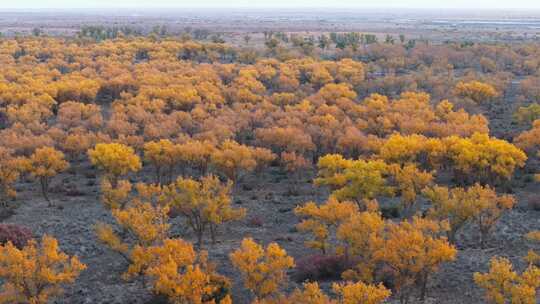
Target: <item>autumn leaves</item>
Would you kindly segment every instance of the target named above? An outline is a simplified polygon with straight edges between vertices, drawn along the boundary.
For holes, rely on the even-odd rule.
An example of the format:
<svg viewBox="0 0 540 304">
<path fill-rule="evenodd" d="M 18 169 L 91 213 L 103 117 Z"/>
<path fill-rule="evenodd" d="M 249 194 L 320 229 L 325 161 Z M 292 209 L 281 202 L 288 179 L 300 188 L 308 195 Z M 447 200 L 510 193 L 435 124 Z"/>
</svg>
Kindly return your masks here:
<svg viewBox="0 0 540 304">
<path fill-rule="evenodd" d="M 163 172 L 159 168 L 171 168 L 192 165 L 191 169 L 201 174 L 213 167 L 231 180 L 225 184 L 216 175 L 203 175 L 198 179 L 180 176 L 170 184 L 136 184 L 134 194 L 130 182 L 123 179 L 128 173 L 138 171 L 141 167 L 141 161 L 131 148 L 120 144 L 99 144 L 88 152 L 91 162 L 102 171 L 102 188 L 103 202 L 110 208 L 115 221 L 114 225 L 100 223 L 95 227 L 99 240 L 124 258 L 129 265 L 123 277 L 127 279 L 142 278 L 157 292 L 167 295 L 173 303 L 209 303 L 213 301 L 224 303 L 231 301 L 228 291 L 230 284 L 228 279 L 218 274 L 202 248 L 204 235 L 209 235 L 212 242 L 216 241 L 217 229 L 225 223 L 243 218 L 247 210 L 231 207 L 231 183 L 245 170 L 254 170 L 259 166 L 264 166 L 275 157 L 266 149 L 243 146 L 232 141 L 224 142 L 221 146 L 203 145 L 196 143 L 174 144 L 167 141 L 147 143 L 144 150 L 144 159 L 159 172 Z M 317 293 L 322 299 L 331 300 L 314 284 L 305 284 L 304 289 L 285 296 L 281 291 L 287 280 L 286 270 L 294 266 L 294 262 L 279 245 L 272 243 L 265 249 L 249 238 L 243 241 L 241 247 L 230 254 L 231 261 L 243 275 L 246 288 L 252 291 L 257 303 L 280 303 L 291 300 L 304 293 Z M 360 298 L 377 304 L 391 294 L 383 285 L 367 285 L 356 280 L 345 284 L 335 284 L 334 289 L 339 296 L 336 303 L 348 303 Z M 169 216 L 171 212 L 182 215 L 196 237 L 198 251 L 194 250 L 191 244 L 170 236 Z M 313 204 L 305 208 L 304 215 L 308 216 L 319 207 Z M 347 216 L 358 214 L 358 206 L 351 203 Z M 319 236 L 319 248 L 326 250 L 324 236 Z M 315 222 L 311 225 L 304 223 L 305 229 L 318 230 Z M 192 151 L 192 153 L 181 153 L 177 151 Z M 156 180 L 162 180 L 157 173 Z M 343 203 L 333 202 L 339 206 Z"/>
<path fill-rule="evenodd" d="M 39 243 L 33 239 L 22 249 L 17 248 L 10 242 L 0 247 L 0 276 L 4 281 L 0 295 L 0 303 L 24 303 L 47 304 L 49 300 L 62 294 L 63 290 L 63 285 L 73 283 L 82 271 L 86 269 L 86 265 L 80 262 L 78 258 L 69 256 L 60 250 L 57 240 L 52 237 L 44 235 Z"/>
<path fill-rule="evenodd" d="M 324 203 L 308 202 L 293 209 L 299 221 L 296 230 L 307 235 L 307 250 L 344 257 L 351 266 L 337 276 L 344 280 L 328 288 L 312 281 L 293 291 L 287 288 L 288 272 L 296 263 L 277 243 L 261 244 L 248 237 L 228 254 L 255 303 L 353 304 L 377 304 L 392 295 L 404 303 L 416 296 L 425 298 L 431 277 L 447 262 L 453 260 L 465 226 L 478 235 L 478 244 L 487 246 L 499 219 L 517 203 L 512 196 L 498 194 L 495 187 L 507 184 L 530 156 L 536 155 L 540 146 L 540 123 L 534 121 L 540 112 L 533 106 L 520 110 L 515 117 L 533 127 L 511 142 L 489 136 L 488 120 L 482 115 L 469 113 L 458 105 L 464 101 L 482 108 L 500 97 L 502 85 L 493 85 L 501 75 L 490 78 L 454 73 L 447 57 L 432 65 L 421 58 L 429 49 L 412 50 L 407 58 L 369 49 L 362 50 L 369 64 L 350 59 L 325 60 L 303 57 L 280 60 L 273 58 L 253 58 L 252 64 L 219 61 L 219 56 L 233 56 L 231 47 L 176 40 L 120 39 L 101 43 L 61 44 L 59 40 L 44 38 L 38 41 L 20 39 L 3 42 L 0 59 L 7 67 L 0 77 L 0 142 L 0 200 L 5 204 L 15 196 L 16 181 L 27 176 L 35 180 L 46 200 L 55 201 L 48 191 L 52 179 L 72 165 L 74 171 L 84 166 L 87 158 L 100 173 L 101 200 L 111 216 L 107 223 L 96 223 L 97 239 L 126 262 L 123 278 L 140 281 L 142 287 L 166 296 L 172 303 L 232 303 L 231 280 L 219 274 L 203 248 L 220 240 L 220 229 L 245 217 L 249 210 L 234 207 L 232 196 L 244 179 L 277 172 L 288 176 L 286 185 L 299 192 L 310 185 L 314 167 L 318 172 L 312 184 L 331 190 Z M 495 259 L 489 272 L 474 276 L 479 286 L 487 290 L 489 300 L 495 302 L 518 295 L 524 303 L 536 291 L 533 278 L 537 272 L 538 254 L 533 248 L 527 257 L 530 271 L 514 271 L 505 260 Z M 11 270 L 14 263 L 29 263 L 45 252 L 51 256 L 61 252 L 46 239 L 28 248 L 29 255 L 5 245 L 0 266 Z M 84 267 L 61 258 L 51 268 L 68 268 L 63 283 L 70 283 Z M 177 237 L 177 222 L 170 217 L 178 217 L 192 236 L 193 244 Z M 365 74 L 373 69 L 389 71 L 388 75 L 380 78 Z M 483 59 L 482 68 L 495 70 L 500 64 Z M 396 211 L 392 220 L 382 216 L 388 205 Z M 35 283 L 52 285 L 58 278 L 52 275 Z M 501 272 L 507 276 L 502 289 L 497 285 Z M 401 69 L 408 71 L 403 77 L 390 74 Z M 453 55 L 470 52 L 452 47 Z M 20 280 L 3 273 L 5 280 Z M 39 58 L 44 53 L 51 55 L 50 60 Z"/>
<path fill-rule="evenodd" d="M 214 175 L 203 176 L 200 180 L 180 177 L 168 185 L 139 183 L 135 185 L 135 193 L 131 192 L 132 184 L 124 179 L 128 173 L 141 170 L 141 160 L 130 147 L 120 144 L 111 144 L 99 144 L 88 152 L 91 162 L 103 172 L 102 181 L 103 202 L 109 208 L 116 223 L 112 225 L 103 223 L 96 224 L 96 232 L 99 240 L 126 260 L 129 265 L 123 276 L 126 279 L 140 278 L 144 282 L 148 282 L 154 291 L 165 295 L 174 303 L 226 303 L 231 301 L 228 292 L 230 281 L 217 273 L 212 263 L 208 261 L 206 252 L 201 250 L 204 235 L 208 233 L 215 243 L 218 226 L 224 223 L 242 218 L 245 213 L 245 209 L 232 209 L 230 193 L 233 182 L 223 183 Z M 145 145 L 145 157 L 156 169 L 156 180 L 161 181 L 160 168 L 172 169 L 187 159 L 179 160 L 175 158 L 178 147 L 166 141 Z M 183 216 L 197 237 L 197 250 L 188 242 L 171 236 L 169 217 L 171 211 Z M 209 159 L 203 149 L 201 153 L 189 154 L 201 157 L 191 161 L 199 169 L 207 167 Z M 250 168 L 255 169 L 256 162 Z M 227 167 L 237 169 L 234 165 Z"/>
<path fill-rule="evenodd" d="M 8 199 L 16 197 L 16 192 L 13 186 L 22 174 L 27 174 L 39 183 L 41 193 L 46 201 L 52 206 L 54 202 L 48 196 L 50 182 L 55 176 L 69 168 L 69 162 L 65 160 L 64 155 L 62 152 L 52 147 L 42 147 L 37 149 L 29 157 L 15 156 L 14 151 L 8 148 L 0 147 L 0 202 L 5 205 Z"/>
</svg>

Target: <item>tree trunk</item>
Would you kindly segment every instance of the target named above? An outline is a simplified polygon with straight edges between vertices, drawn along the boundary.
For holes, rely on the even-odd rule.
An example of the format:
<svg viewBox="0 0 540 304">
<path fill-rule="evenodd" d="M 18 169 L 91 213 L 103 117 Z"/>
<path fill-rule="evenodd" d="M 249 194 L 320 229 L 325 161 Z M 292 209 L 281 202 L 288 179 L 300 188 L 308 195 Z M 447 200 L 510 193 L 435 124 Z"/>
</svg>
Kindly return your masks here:
<svg viewBox="0 0 540 304">
<path fill-rule="evenodd" d="M 42 177 L 40 178 L 41 190 L 42 194 L 45 199 L 48 203 L 49 208 L 50 207 L 53 207 L 53 204 L 51 200 L 49 199 L 48 194 L 48 181 L 46 177 Z"/>
<path fill-rule="evenodd" d="M 197 235 L 197 243 L 196 245 L 199 250 L 202 248 L 202 244 L 203 232 L 202 230 L 198 230 L 196 233 Z"/>
<path fill-rule="evenodd" d="M 211 239 L 212 245 L 215 245 L 216 243 L 216 239 L 217 227 L 213 224 L 210 225 L 210 229 Z"/>
<path fill-rule="evenodd" d="M 429 276 L 426 272 L 425 274 L 422 275 L 421 282 L 420 281 L 421 285 L 420 300 L 423 301 L 425 300 L 427 293 L 427 284 Z"/>
<path fill-rule="evenodd" d="M 156 183 L 157 185 L 161 185 L 161 168 L 158 166 L 156 166 L 156 173 L 155 171 L 156 177 Z"/>
</svg>

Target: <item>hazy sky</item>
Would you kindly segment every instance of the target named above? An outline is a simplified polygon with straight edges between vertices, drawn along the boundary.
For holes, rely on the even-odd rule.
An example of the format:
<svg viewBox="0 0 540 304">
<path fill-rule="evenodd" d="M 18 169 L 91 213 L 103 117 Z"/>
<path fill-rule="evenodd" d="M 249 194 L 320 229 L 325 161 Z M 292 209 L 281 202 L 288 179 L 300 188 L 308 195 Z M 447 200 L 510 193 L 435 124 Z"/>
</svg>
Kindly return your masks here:
<svg viewBox="0 0 540 304">
<path fill-rule="evenodd" d="M 242 7 L 255 8 L 281 8 L 322 7 L 345 8 L 351 7 L 364 8 L 386 8 L 390 7 L 405 8 L 484 8 L 488 9 L 511 8 L 529 8 L 540 9 L 540 0 L 325 0 L 212 0 L 0 0 L 0 9 L 6 9 L 13 8 L 18 9 L 29 8 L 33 9 L 44 8 L 140 8 L 146 7 L 151 8 L 165 8 L 172 7 L 179 8 L 216 7 L 223 8 L 227 7 L 234 8 Z"/>
</svg>

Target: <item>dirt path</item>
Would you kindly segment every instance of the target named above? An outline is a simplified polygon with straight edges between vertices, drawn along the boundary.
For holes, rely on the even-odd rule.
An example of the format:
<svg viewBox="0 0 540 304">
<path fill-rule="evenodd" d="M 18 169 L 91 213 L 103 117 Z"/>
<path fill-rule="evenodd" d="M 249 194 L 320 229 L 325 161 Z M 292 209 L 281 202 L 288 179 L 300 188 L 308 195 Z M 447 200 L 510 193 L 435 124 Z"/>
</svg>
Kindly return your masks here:
<svg viewBox="0 0 540 304">
<path fill-rule="evenodd" d="M 513 119 L 513 115 L 522 104 L 516 99 L 519 95 L 519 88 L 522 77 L 515 77 L 510 83 L 506 91 L 504 96 L 500 102 L 496 102 L 490 105 L 488 109 L 484 111 L 483 115 L 487 117 L 490 121 L 489 126 L 491 135 L 501 139 L 510 140 L 525 128 L 522 126 L 518 126 Z"/>
</svg>

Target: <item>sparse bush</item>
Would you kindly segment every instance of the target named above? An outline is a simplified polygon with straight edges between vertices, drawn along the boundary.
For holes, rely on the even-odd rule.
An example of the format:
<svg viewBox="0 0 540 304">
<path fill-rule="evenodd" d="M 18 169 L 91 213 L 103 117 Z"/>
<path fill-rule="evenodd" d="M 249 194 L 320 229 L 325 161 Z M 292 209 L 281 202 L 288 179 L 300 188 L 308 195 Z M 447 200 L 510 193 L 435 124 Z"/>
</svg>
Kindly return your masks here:
<svg viewBox="0 0 540 304">
<path fill-rule="evenodd" d="M 29 228 L 13 224 L 0 224 L 0 244 L 4 246 L 7 242 L 11 242 L 16 248 L 21 249 L 33 238 L 33 234 Z"/>
<path fill-rule="evenodd" d="M 540 196 L 538 195 L 531 195 L 527 197 L 526 201 L 529 208 L 534 211 L 540 211 Z"/>
<path fill-rule="evenodd" d="M 381 213 L 382 217 L 386 219 L 399 218 L 400 216 L 400 210 L 399 206 L 389 206 L 387 207 L 381 207 Z"/>
<path fill-rule="evenodd" d="M 340 279 L 343 272 L 353 267 L 353 263 L 347 259 L 345 255 L 334 255 L 314 254 L 297 260 L 295 270 L 293 277 L 295 281 L 300 282 L 306 281 L 335 280 Z"/>
<path fill-rule="evenodd" d="M 264 221 L 262 217 L 258 216 L 252 216 L 248 221 L 248 226 L 251 227 L 262 227 L 264 225 Z"/>
</svg>

